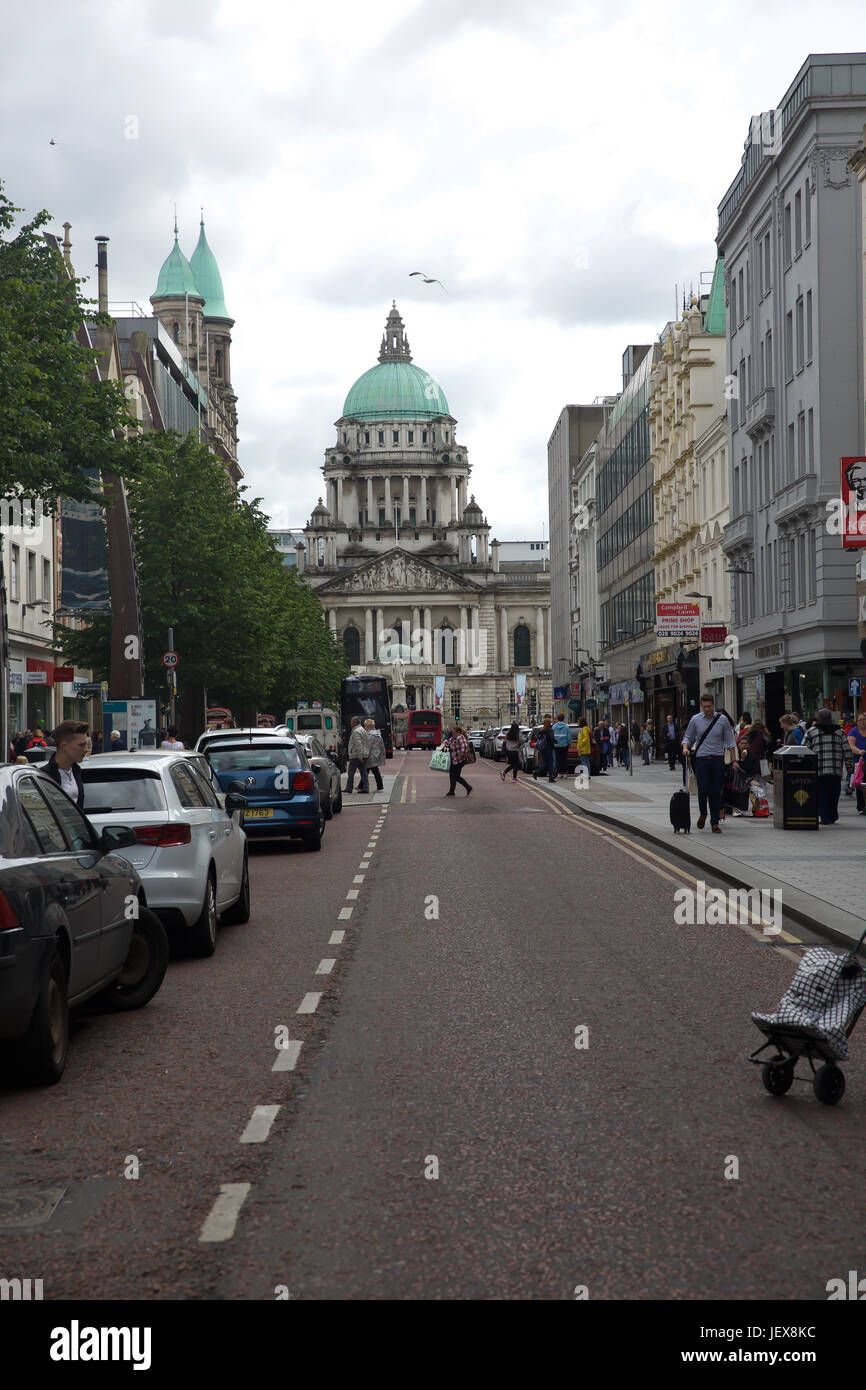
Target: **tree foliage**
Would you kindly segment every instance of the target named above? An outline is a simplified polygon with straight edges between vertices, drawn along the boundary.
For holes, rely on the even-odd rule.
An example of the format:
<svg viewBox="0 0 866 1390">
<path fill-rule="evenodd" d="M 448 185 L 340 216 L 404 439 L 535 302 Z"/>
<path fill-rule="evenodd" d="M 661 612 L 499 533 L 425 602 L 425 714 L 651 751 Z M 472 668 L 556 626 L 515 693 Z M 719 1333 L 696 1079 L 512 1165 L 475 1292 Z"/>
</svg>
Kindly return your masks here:
<svg viewBox="0 0 866 1390">
<path fill-rule="evenodd" d="M 69 277 L 40 232 L 50 219 L 44 210 L 14 231 L 18 209 L 7 199 L 0 182 L 0 496 L 40 498 L 50 504 L 61 496 L 83 500 L 93 497 L 100 472 L 134 473 L 137 449 L 125 432 L 133 422 L 121 386 L 96 379 L 93 369 L 97 355 L 78 340 L 85 318 L 95 318 L 80 290 L 81 280 Z"/>
<path fill-rule="evenodd" d="M 135 543 L 145 645 L 145 690 L 165 692 L 165 675 L 161 662 L 169 627 L 173 627 L 181 691 L 207 687 L 209 702 L 279 714 L 298 698 L 335 700 L 345 661 L 327 626 L 319 600 L 296 573 L 287 569 L 267 532 L 267 518 L 257 503 L 234 491 L 221 462 L 193 437 L 161 432 L 142 437 L 140 475 L 128 482 L 128 502 Z M 77 633 L 57 626 L 55 635 L 66 656 L 100 674 L 107 673 L 109 659 L 108 622 L 99 618 Z"/>
</svg>

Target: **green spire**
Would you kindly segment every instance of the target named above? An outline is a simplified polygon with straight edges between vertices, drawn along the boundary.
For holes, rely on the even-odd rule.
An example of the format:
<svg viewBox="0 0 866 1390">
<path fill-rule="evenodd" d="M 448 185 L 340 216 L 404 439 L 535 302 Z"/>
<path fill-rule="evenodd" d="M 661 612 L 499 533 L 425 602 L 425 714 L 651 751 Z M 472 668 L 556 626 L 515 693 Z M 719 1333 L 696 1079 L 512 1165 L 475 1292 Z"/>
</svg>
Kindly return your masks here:
<svg viewBox="0 0 866 1390">
<path fill-rule="evenodd" d="M 220 272 L 215 258 L 206 238 L 202 211 L 199 240 L 190 260 L 190 266 L 199 290 L 205 301 L 204 317 L 229 319 L 230 317 L 224 302 L 224 292 Z"/>
<path fill-rule="evenodd" d="M 201 298 L 192 268 L 180 249 L 178 242 L 177 220 L 175 215 L 174 238 L 174 245 L 169 255 L 164 262 L 159 273 L 157 286 L 150 300 L 183 297 L 188 294 Z"/>
</svg>

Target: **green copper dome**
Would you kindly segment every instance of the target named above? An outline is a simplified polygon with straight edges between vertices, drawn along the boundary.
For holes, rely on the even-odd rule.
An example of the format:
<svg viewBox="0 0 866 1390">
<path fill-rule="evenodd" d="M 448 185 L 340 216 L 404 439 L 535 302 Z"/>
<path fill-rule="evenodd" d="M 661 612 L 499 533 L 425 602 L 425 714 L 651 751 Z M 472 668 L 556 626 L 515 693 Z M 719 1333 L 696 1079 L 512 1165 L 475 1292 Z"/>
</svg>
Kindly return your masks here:
<svg viewBox="0 0 866 1390">
<path fill-rule="evenodd" d="M 221 277 L 216 260 L 205 236 L 203 217 L 200 224 L 200 233 L 198 242 L 190 260 L 190 266 L 200 293 L 205 301 L 204 316 L 209 317 L 229 319 L 229 315 L 224 302 L 224 292 Z"/>
<path fill-rule="evenodd" d="M 161 267 L 156 288 L 150 300 L 183 297 L 187 294 L 201 298 L 192 267 L 183 254 L 178 244 L 177 233 L 175 228 L 175 240 L 173 248 Z"/>
<path fill-rule="evenodd" d="M 450 413 L 447 401 L 439 384 L 426 372 L 409 362 L 403 361 L 385 361 L 368 370 L 354 384 L 347 395 L 342 414 L 347 417 L 363 420 L 392 419 L 424 419 Z"/>
</svg>

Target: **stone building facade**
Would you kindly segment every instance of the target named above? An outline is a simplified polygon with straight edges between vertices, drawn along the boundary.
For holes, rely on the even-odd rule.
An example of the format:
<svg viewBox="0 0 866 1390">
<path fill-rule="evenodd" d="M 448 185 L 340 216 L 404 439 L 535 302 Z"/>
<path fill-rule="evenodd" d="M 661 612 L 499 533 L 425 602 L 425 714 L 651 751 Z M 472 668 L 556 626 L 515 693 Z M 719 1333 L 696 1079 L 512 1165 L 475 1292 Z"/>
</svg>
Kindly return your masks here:
<svg viewBox="0 0 866 1390">
<path fill-rule="evenodd" d="M 516 708 L 516 692 L 524 688 L 523 712 L 550 712 L 552 695 L 550 672 L 550 578 L 545 551 L 521 560 L 501 560 L 499 541 L 490 539 L 490 525 L 469 490 L 471 470 L 466 447 L 458 439 L 457 422 L 437 381 L 414 364 L 401 315 L 393 304 L 387 320 L 377 363 L 353 384 L 336 425 L 337 439 L 325 452 L 325 490 L 304 530 L 305 541 L 297 547 L 299 569 L 320 597 L 332 632 L 342 641 L 352 669 L 392 675 L 391 657 L 402 659 L 408 707 L 433 708 L 438 677 L 444 678 L 443 712 L 468 724 L 504 719 Z"/>
</svg>

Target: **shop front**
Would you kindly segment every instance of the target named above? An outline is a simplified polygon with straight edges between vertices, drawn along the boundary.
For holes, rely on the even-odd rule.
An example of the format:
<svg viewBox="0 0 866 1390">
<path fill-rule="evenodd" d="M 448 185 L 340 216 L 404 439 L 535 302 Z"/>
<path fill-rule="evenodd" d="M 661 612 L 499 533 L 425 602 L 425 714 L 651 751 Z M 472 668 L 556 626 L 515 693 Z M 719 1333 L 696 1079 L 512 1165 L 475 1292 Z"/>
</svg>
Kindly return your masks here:
<svg viewBox="0 0 866 1390">
<path fill-rule="evenodd" d="M 654 731 L 657 757 L 662 757 L 663 732 L 668 716 L 672 716 L 680 733 L 684 732 L 689 720 L 699 707 L 699 648 L 685 649 L 681 643 L 673 643 L 640 658 L 639 677 L 644 693 L 645 718 L 650 720 Z"/>
</svg>

